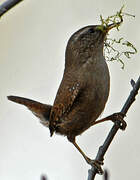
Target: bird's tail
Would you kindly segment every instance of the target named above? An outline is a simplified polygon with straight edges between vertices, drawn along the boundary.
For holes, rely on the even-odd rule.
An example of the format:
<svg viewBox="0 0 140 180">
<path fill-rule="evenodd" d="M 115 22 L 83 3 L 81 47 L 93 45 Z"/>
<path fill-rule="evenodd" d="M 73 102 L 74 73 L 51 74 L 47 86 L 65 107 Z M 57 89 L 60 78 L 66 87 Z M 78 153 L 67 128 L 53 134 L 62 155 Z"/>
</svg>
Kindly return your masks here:
<svg viewBox="0 0 140 180">
<path fill-rule="evenodd" d="M 30 110 L 32 111 L 32 113 L 40 119 L 42 124 L 46 126 L 50 125 L 49 124 L 49 119 L 52 106 L 51 105 L 43 104 L 39 102 L 29 99 L 23 97 L 13 96 L 8 96 L 8 98 L 7 96 L 8 100 L 24 105 Z"/>
</svg>

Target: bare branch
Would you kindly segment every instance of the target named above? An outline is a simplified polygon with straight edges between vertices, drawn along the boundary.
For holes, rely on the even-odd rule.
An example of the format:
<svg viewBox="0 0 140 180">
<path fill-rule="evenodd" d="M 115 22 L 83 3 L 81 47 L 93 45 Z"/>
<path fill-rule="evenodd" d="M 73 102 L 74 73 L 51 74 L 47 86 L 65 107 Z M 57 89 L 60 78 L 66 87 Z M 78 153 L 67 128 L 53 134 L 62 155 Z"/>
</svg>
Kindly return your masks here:
<svg viewBox="0 0 140 180">
<path fill-rule="evenodd" d="M 104 171 L 104 177 L 103 175 L 104 179 L 103 177 L 104 180 L 109 180 L 109 175 L 107 170 Z"/>
<path fill-rule="evenodd" d="M 41 180 L 47 180 L 47 177 L 44 175 L 42 175 L 41 178 Z"/>
<path fill-rule="evenodd" d="M 103 161 L 104 160 L 104 156 L 115 135 L 119 129 L 120 125 L 120 122 L 118 121 L 117 120 L 111 129 L 109 133 L 102 146 L 100 146 L 96 157 L 95 160 L 99 161 Z M 136 83 L 135 82 L 134 80 L 131 80 L 131 84 L 133 88 L 124 105 L 122 109 L 121 108 L 121 113 L 126 114 L 128 110 L 132 104 L 135 100 L 135 97 L 138 93 L 138 91 L 140 87 L 140 75 Z M 89 169 L 88 174 L 88 180 L 94 180 L 95 176 L 97 173 L 97 172 L 96 168 L 92 167 L 93 168 Z"/>
<path fill-rule="evenodd" d="M 16 5 L 20 2 L 24 0 L 8 0 L 6 1 L 1 5 L 0 6 L 0 17 L 5 14 L 5 13 Z"/>
</svg>

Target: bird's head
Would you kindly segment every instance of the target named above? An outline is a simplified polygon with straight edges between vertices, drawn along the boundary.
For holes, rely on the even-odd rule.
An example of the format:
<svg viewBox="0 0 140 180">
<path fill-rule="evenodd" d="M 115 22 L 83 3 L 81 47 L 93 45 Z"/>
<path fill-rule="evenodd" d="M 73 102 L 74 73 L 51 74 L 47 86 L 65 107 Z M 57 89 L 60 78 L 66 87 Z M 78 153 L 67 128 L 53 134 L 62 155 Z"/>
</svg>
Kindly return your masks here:
<svg viewBox="0 0 140 180">
<path fill-rule="evenodd" d="M 79 66 L 79 62 L 81 64 L 85 63 L 88 59 L 92 57 L 94 60 L 94 55 L 95 57 L 98 53 L 102 55 L 103 53 L 103 51 L 104 41 L 109 30 L 113 28 L 115 26 L 112 24 L 108 26 L 107 27 L 99 25 L 90 25 L 83 28 L 82 28 L 73 34 L 70 38 L 67 45 L 65 57 L 66 57 L 65 63 L 66 63 L 65 65 L 70 67 L 72 65 L 76 66 L 78 64 Z"/>
</svg>

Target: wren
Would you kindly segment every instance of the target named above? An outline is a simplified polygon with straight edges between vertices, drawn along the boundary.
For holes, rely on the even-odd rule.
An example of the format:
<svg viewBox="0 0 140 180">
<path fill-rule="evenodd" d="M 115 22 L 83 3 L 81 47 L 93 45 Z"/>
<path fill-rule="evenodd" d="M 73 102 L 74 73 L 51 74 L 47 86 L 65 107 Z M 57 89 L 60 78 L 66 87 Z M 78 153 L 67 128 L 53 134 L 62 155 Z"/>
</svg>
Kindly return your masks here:
<svg viewBox="0 0 140 180">
<path fill-rule="evenodd" d="M 49 127 L 51 136 L 55 133 L 66 136 L 71 143 L 75 146 L 85 159 L 90 165 L 96 165 L 99 173 L 102 173 L 99 163 L 94 161 L 87 157 L 77 144 L 75 138 L 86 130 L 90 127 L 98 123 L 103 122 L 107 120 L 111 120 L 111 116 L 108 117 L 101 120 L 96 121 L 104 109 L 109 95 L 110 83 L 110 77 L 108 68 L 103 52 L 104 42 L 107 34 L 110 29 L 115 26 L 111 25 L 103 31 L 99 28 L 101 25 L 91 25 L 83 28 L 74 33 L 70 38 L 67 45 L 65 55 L 65 65 L 64 74 L 59 88 L 54 102 L 53 106 L 45 104 L 40 103 L 32 100 L 21 97 L 13 96 L 8 96 L 8 99 L 17 103 L 25 105 L 30 110 L 39 118 L 41 123 L 46 126 Z"/>
</svg>

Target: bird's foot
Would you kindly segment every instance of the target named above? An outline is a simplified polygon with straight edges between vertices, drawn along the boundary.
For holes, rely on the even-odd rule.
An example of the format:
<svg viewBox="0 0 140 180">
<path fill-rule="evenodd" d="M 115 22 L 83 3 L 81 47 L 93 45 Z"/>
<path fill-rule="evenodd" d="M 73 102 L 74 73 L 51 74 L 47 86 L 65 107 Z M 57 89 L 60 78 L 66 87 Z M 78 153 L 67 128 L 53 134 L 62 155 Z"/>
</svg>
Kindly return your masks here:
<svg viewBox="0 0 140 180">
<path fill-rule="evenodd" d="M 102 175 L 103 174 L 103 170 L 101 166 L 102 164 L 103 166 L 103 161 L 93 160 L 92 160 L 88 158 L 86 160 L 88 164 L 95 168 L 96 169 L 98 174 Z"/>
<path fill-rule="evenodd" d="M 120 121 L 120 128 L 121 130 L 125 130 L 127 126 L 127 124 L 124 120 L 123 118 L 125 117 L 125 114 L 121 113 L 122 112 L 119 112 L 115 113 L 108 117 L 111 119 L 109 120 L 113 120 L 111 121 L 115 123 L 116 121 Z"/>
</svg>

